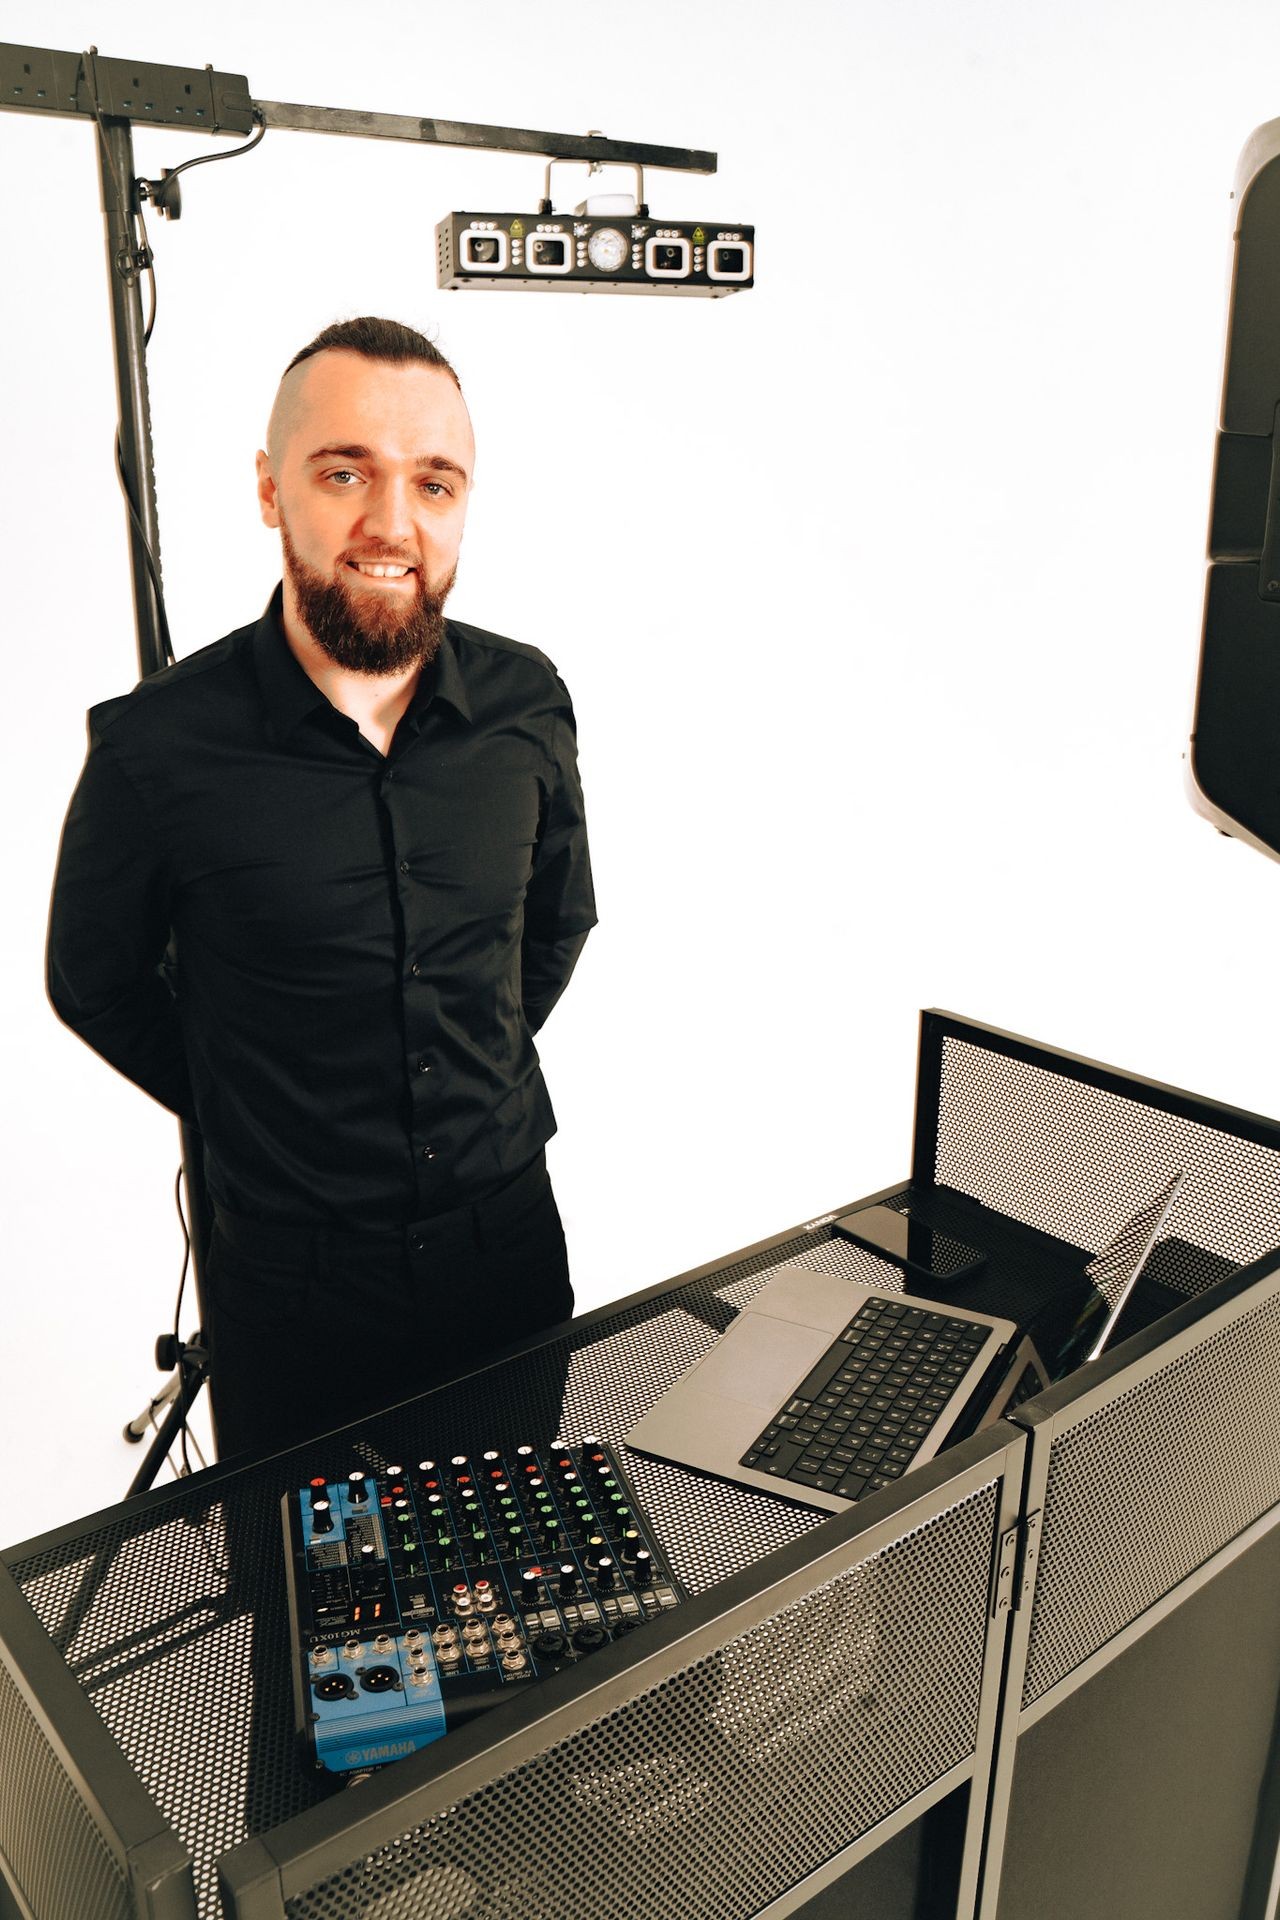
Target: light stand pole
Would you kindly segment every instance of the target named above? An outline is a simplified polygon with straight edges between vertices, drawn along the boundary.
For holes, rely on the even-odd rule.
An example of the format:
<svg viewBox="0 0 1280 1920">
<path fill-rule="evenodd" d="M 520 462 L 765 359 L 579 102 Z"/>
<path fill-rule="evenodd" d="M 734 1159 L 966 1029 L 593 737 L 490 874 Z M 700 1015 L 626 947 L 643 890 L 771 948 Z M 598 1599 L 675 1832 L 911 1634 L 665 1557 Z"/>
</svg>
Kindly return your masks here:
<svg viewBox="0 0 1280 1920">
<path fill-rule="evenodd" d="M 126 118 L 104 117 L 99 122 L 99 162 L 119 424 L 117 446 L 119 472 L 128 505 L 128 535 L 139 671 L 144 679 L 169 663 L 161 601 L 162 581 L 141 280 L 149 260 L 139 226 L 139 207 L 131 124 Z M 192 1122 L 180 1122 L 181 1155 L 189 1225 L 190 1253 L 199 1327 L 205 1326 L 204 1265 L 209 1241 L 210 1209 L 204 1176 L 202 1136 Z M 180 1372 L 176 1400 L 128 1490 L 131 1495 L 150 1486 L 207 1373 L 207 1355 L 200 1334 L 192 1351 L 170 1341 L 170 1361 Z"/>
</svg>

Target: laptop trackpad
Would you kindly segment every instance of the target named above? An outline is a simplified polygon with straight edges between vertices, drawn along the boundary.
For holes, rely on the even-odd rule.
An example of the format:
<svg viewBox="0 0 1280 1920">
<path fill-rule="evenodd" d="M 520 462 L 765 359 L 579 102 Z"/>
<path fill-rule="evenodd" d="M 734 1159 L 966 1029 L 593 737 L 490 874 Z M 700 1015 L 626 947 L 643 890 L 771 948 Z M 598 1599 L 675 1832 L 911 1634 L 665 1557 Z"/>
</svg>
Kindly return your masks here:
<svg viewBox="0 0 1280 1920">
<path fill-rule="evenodd" d="M 747 1312 L 733 1324 L 733 1340 L 718 1342 L 687 1377 L 702 1391 L 761 1407 L 770 1416 L 784 1403 L 794 1385 L 802 1380 L 830 1343 L 831 1335 L 814 1328 Z"/>
</svg>

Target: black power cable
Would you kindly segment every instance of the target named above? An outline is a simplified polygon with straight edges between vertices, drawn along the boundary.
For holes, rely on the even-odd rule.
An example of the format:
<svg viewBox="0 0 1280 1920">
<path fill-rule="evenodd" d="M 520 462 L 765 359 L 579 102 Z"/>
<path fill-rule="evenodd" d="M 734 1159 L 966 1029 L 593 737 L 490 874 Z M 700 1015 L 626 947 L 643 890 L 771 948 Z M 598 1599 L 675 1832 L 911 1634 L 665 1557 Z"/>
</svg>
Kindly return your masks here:
<svg viewBox="0 0 1280 1920">
<path fill-rule="evenodd" d="M 230 151 L 196 156 L 165 172 L 162 185 L 138 180 L 132 183 L 139 192 L 136 206 L 127 197 L 107 141 L 96 77 L 96 48 L 91 47 L 80 56 L 77 89 L 81 75 L 87 80 L 101 150 L 115 186 L 117 202 L 129 217 L 137 220 L 142 244 L 132 252 L 131 267 L 148 275 L 151 308 L 144 328 L 143 349 L 149 345 L 155 325 L 158 300 L 154 261 L 142 209 L 142 199 L 150 195 L 163 211 L 176 215 L 180 200 L 177 189 L 173 189 L 173 207 L 165 205 L 170 183 L 190 167 L 238 157 L 261 143 L 267 125 L 259 109 L 253 109 L 259 129 L 248 141 Z M 130 518 L 145 558 L 155 600 L 161 644 L 165 658 L 171 665 L 175 659 L 157 560 L 148 539 L 124 469 L 120 431 L 117 426 L 115 441 L 116 471 Z"/>
<path fill-rule="evenodd" d="M 184 1242 L 184 1249 L 174 1313 L 173 1337 L 175 1354 L 181 1355 L 180 1317 L 185 1286 L 192 1251 L 191 1234 L 182 1203 L 181 1193 L 184 1171 L 180 1164 L 175 1180 L 174 1199 Z M 188 1450 L 188 1414 L 184 1412 L 180 1430 L 181 1446 L 184 1473 L 189 1476 L 192 1470 Z M 179 1359 L 180 1377 L 180 1391 L 185 1385 L 185 1374 L 181 1372 L 181 1363 Z"/>
</svg>

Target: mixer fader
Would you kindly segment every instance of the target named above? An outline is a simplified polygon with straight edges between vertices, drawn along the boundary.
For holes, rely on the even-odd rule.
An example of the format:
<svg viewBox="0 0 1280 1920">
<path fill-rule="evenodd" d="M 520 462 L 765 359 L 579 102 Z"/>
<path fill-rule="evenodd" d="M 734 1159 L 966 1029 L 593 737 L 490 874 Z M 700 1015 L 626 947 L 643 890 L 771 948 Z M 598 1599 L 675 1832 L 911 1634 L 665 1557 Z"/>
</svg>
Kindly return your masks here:
<svg viewBox="0 0 1280 1920">
<path fill-rule="evenodd" d="M 337 1483 L 319 1477 L 283 1498 L 298 1730 L 316 1767 L 340 1774 L 377 1766 L 423 1747 L 504 1696 L 504 1691 L 560 1669 L 676 1605 L 683 1597 L 609 1448 L 589 1437 L 576 1446 L 555 1444 L 540 1453 L 530 1446 L 387 1468 L 376 1475 L 357 1468 Z"/>
</svg>

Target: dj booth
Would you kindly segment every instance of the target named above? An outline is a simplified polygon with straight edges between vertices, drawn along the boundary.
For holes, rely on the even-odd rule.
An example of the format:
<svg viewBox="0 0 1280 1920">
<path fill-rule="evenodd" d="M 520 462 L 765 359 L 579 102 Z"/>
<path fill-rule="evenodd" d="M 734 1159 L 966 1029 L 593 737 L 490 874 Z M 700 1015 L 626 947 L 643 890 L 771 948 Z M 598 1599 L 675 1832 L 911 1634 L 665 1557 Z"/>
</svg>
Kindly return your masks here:
<svg viewBox="0 0 1280 1920">
<path fill-rule="evenodd" d="M 1151 1322 L 1120 1345 L 836 1517 L 626 1450 L 621 1438 L 784 1263 L 901 1291 L 902 1271 L 839 1237 L 829 1215 L 575 1321 L 470 1377 L 284 1456 L 211 1470 L 7 1551 L 0 1562 L 0 1914 L 58 1920 L 234 1915 L 239 1920 L 618 1920 L 799 1914 L 999 1920 L 1260 1920 L 1276 1911 L 1280 1805 L 1280 1126 L 948 1015 L 923 1018 L 911 1180 L 877 1197 L 983 1248 L 987 1264 L 947 1298 L 1024 1324 L 1172 1171 L 1187 1177 L 1153 1268 Z M 339 1788 L 302 1764 L 294 1736 L 280 1495 L 315 1474 L 588 1432 L 613 1445 L 686 1598 L 677 1608 L 358 1784 Z"/>
</svg>

